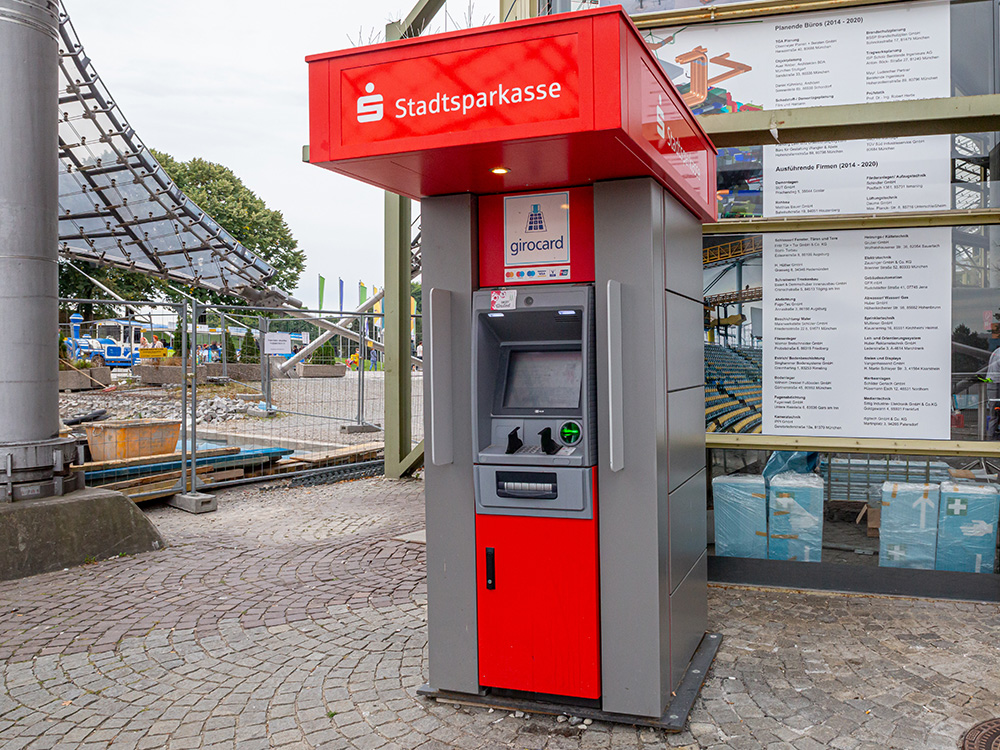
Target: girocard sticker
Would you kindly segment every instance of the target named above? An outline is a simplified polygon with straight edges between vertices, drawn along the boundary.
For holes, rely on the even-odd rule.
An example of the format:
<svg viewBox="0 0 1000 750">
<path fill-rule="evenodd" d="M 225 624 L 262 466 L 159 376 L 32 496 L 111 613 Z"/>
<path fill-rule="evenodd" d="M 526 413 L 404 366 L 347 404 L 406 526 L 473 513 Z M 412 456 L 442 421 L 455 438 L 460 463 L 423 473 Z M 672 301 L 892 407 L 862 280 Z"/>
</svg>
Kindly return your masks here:
<svg viewBox="0 0 1000 750">
<path fill-rule="evenodd" d="M 491 297 L 490 310 L 512 310 L 516 308 L 516 300 L 517 290 L 513 289 L 500 289 L 491 292 Z"/>
<path fill-rule="evenodd" d="M 505 267 L 534 266 L 553 264 L 569 264 L 570 258 L 569 192 L 562 191 L 504 197 L 504 219 Z"/>
</svg>

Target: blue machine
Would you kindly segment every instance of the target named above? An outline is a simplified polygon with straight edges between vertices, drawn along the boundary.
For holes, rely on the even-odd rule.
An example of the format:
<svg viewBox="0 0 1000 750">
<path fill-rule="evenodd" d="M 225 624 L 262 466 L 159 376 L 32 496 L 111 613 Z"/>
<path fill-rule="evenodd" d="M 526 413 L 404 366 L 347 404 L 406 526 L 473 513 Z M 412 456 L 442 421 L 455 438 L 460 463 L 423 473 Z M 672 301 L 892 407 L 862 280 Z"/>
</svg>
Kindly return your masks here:
<svg viewBox="0 0 1000 750">
<path fill-rule="evenodd" d="M 88 361 L 96 366 L 131 367 L 139 361 L 139 344 L 150 327 L 133 320 L 123 319 L 112 319 L 93 321 L 88 324 L 88 329 L 92 329 L 92 333 L 82 333 L 83 316 L 74 313 L 70 318 L 72 335 L 65 342 L 70 359 Z"/>
<path fill-rule="evenodd" d="M 764 479 L 761 475 L 733 475 L 716 477 L 712 480 L 714 504 L 715 544 L 715 554 L 721 556 L 768 559 L 768 545 L 767 524 L 768 520 L 766 491 Z"/>
<path fill-rule="evenodd" d="M 938 545 L 938 513 L 941 485 L 894 482 L 884 482 L 882 486 L 881 506 L 879 565 L 883 567 L 891 567 L 917 569 L 933 569 L 935 565 L 935 556 Z"/>
<path fill-rule="evenodd" d="M 809 473 L 784 472 L 771 478 L 768 496 L 768 516 L 769 520 L 768 559 L 789 560 L 804 562 L 821 562 L 822 548 L 824 500 L 824 480 L 817 475 Z"/>
<path fill-rule="evenodd" d="M 959 484 L 947 482 L 941 485 L 936 563 L 936 569 L 941 570 L 982 573 L 993 573 L 995 568 L 998 516 L 1000 512 L 1000 495 L 994 486 L 986 485 Z"/>
</svg>

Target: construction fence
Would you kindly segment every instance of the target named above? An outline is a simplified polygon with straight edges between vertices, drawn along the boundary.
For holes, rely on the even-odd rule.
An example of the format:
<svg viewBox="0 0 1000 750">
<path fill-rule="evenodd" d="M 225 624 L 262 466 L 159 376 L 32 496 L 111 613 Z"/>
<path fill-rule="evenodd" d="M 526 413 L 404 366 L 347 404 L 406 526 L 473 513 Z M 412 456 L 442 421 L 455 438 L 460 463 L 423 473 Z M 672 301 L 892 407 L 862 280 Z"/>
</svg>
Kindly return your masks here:
<svg viewBox="0 0 1000 750">
<path fill-rule="evenodd" d="M 87 451 L 86 484 L 119 490 L 138 502 L 166 497 L 185 490 L 214 488 L 279 476 L 331 478 L 378 474 L 384 470 L 385 361 L 383 315 L 375 312 L 313 311 L 188 303 L 64 300 L 60 337 L 60 411 L 67 433 L 76 435 Z M 423 321 L 415 314 L 411 323 L 412 446 L 423 438 L 421 345 Z"/>
</svg>

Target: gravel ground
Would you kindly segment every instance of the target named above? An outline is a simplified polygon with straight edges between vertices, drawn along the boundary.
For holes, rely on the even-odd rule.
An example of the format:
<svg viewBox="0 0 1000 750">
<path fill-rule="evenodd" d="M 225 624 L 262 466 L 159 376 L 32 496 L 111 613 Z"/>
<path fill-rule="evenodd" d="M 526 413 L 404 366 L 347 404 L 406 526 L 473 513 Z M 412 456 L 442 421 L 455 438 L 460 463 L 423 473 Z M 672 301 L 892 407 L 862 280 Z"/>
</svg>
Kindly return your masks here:
<svg viewBox="0 0 1000 750">
<path fill-rule="evenodd" d="M 231 436 L 238 442 L 259 445 L 293 445 L 316 450 L 331 447 L 384 441 L 384 432 L 380 429 L 369 432 L 348 433 L 341 427 L 358 423 L 359 374 L 350 370 L 344 378 L 275 379 L 272 384 L 272 403 L 278 410 L 277 416 L 271 418 L 247 416 L 247 406 L 255 407 L 258 399 L 248 401 L 234 397 L 237 392 L 252 393 L 254 389 L 236 384 L 225 386 L 199 386 L 198 391 L 198 424 L 200 438 L 221 439 Z M 180 419 L 180 388 L 123 388 L 113 392 L 92 391 L 60 394 L 60 415 L 65 418 L 99 409 L 107 409 L 112 419 Z M 385 389 L 383 372 L 364 372 L 364 421 L 381 428 L 384 420 Z M 413 444 L 423 438 L 422 403 L 422 375 L 415 372 L 412 382 L 413 402 Z"/>
</svg>

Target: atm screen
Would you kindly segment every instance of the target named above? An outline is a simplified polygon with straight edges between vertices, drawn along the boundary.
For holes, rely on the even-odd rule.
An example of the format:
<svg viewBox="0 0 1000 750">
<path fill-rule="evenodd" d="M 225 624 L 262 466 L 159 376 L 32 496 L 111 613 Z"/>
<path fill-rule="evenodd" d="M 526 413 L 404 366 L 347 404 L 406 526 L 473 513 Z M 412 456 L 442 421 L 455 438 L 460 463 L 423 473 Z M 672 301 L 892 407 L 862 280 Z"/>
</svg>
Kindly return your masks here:
<svg viewBox="0 0 1000 750">
<path fill-rule="evenodd" d="M 503 408 L 520 409 L 579 408 L 580 402 L 583 371 L 582 355 L 579 350 L 546 351 L 542 350 L 512 350 L 510 354 L 503 403 Z"/>
</svg>

